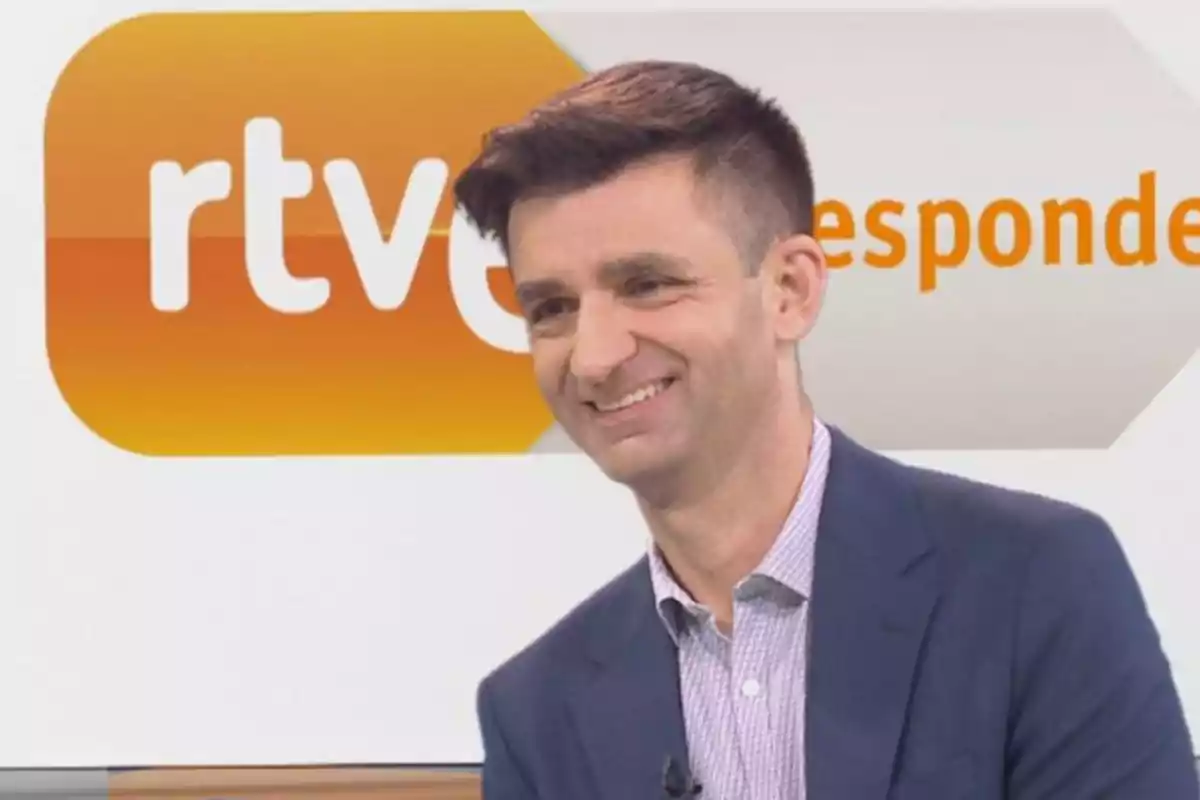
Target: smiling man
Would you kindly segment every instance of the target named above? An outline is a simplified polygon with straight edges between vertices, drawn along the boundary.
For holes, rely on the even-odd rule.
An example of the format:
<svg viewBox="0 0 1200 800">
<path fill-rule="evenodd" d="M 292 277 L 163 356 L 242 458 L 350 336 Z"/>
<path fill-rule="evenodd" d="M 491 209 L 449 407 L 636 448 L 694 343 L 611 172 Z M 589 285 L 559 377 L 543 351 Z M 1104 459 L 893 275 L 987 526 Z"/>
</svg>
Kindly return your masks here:
<svg viewBox="0 0 1200 800">
<path fill-rule="evenodd" d="M 652 537 L 646 555 L 483 681 L 477 698 L 485 750 L 483 782 L 485 800 L 683 797 L 839 800 L 1097 798 L 1196 800 L 1200 795 L 1177 689 L 1138 587 L 1111 529 L 1094 514 L 1062 503 L 908 467 L 869 451 L 817 417 L 804 389 L 796 349 L 816 323 L 826 286 L 828 263 L 813 233 L 814 188 L 805 144 L 777 105 L 719 73 L 689 64 L 636 61 L 599 72 L 485 138 L 482 153 L 456 180 L 457 201 L 483 232 L 498 238 L 507 254 L 528 328 L 536 382 L 559 423 L 585 453 L 636 496 Z"/>
</svg>

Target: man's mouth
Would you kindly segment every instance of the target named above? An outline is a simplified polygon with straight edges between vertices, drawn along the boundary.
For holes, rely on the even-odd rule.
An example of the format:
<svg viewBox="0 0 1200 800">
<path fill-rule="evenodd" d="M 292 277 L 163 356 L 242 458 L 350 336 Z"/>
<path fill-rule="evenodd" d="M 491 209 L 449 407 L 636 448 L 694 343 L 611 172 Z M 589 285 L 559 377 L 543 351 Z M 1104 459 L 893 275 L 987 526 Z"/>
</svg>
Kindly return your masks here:
<svg viewBox="0 0 1200 800">
<path fill-rule="evenodd" d="M 667 389 L 676 380 L 672 378 L 665 378 L 644 385 L 627 393 L 621 397 L 609 402 L 589 401 L 588 405 L 602 413 L 609 413 L 622 410 L 652 399 Z"/>
</svg>

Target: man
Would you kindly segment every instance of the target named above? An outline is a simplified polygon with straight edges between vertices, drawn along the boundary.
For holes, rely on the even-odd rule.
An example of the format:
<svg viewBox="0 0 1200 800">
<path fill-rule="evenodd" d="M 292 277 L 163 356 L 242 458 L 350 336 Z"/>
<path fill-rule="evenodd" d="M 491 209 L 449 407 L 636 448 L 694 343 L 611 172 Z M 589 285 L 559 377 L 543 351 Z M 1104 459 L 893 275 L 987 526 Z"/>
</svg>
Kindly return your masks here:
<svg viewBox="0 0 1200 800">
<path fill-rule="evenodd" d="M 485 800 L 586 800 L 700 796 L 714 800 L 834 800 L 1112 798 L 1135 800 L 1195 800 L 1200 796 L 1178 692 L 1134 578 L 1109 527 L 1093 514 L 1061 503 L 901 465 L 867 450 L 816 417 L 804 390 L 795 352 L 818 318 L 827 277 L 826 257 L 813 237 L 814 191 L 803 140 L 778 107 L 720 74 L 689 64 L 638 61 L 599 72 L 490 136 L 454 188 L 463 211 L 505 249 L 528 327 L 536 381 L 560 425 L 609 477 L 633 490 L 654 542 L 644 557 L 482 682 L 477 700 L 485 750 L 482 782 Z"/>
</svg>

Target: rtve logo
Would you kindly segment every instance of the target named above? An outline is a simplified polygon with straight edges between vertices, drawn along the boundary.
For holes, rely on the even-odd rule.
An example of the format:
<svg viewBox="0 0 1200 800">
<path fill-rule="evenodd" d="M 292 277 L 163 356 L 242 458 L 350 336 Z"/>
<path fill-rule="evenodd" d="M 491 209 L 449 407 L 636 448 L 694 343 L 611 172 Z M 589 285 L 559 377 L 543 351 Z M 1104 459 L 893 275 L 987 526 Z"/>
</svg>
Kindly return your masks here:
<svg viewBox="0 0 1200 800">
<path fill-rule="evenodd" d="M 454 212 L 449 178 L 475 154 L 481 134 L 581 76 L 582 72 L 525 14 L 516 12 L 391 12 L 307 14 L 169 14 L 140 17 L 112 27 L 88 43 L 66 67 L 51 98 L 46 119 L 47 348 L 54 375 L 69 406 L 93 431 L 120 448 L 156 455 L 411 454 L 523 452 L 552 424 L 522 355 L 526 341 L 499 253 Z"/>
<path fill-rule="evenodd" d="M 337 159 L 324 164 L 323 179 L 363 289 L 370 304 L 380 311 L 397 311 L 406 301 L 440 201 L 448 187 L 449 167 L 441 158 L 422 158 L 410 174 L 390 234 L 381 232 L 363 177 L 353 159 Z M 284 246 L 284 202 L 308 197 L 313 191 L 313 170 L 307 162 L 285 157 L 282 125 L 274 118 L 256 118 L 245 124 L 242 192 L 244 259 L 251 287 L 261 302 L 280 313 L 303 314 L 321 310 L 330 300 L 330 280 L 319 276 L 298 277 L 290 273 Z M 234 173 L 229 161 L 212 159 L 187 170 L 177 161 L 158 161 L 150 168 L 150 295 L 155 309 L 180 312 L 189 303 L 191 219 L 200 206 L 230 198 Z M 523 352 L 526 342 L 523 322 L 497 303 L 487 280 L 487 270 L 503 261 L 500 249 L 480 238 L 464 217 L 455 213 L 449 232 L 448 262 L 450 288 L 465 323 L 484 341 L 505 351 Z"/>
</svg>

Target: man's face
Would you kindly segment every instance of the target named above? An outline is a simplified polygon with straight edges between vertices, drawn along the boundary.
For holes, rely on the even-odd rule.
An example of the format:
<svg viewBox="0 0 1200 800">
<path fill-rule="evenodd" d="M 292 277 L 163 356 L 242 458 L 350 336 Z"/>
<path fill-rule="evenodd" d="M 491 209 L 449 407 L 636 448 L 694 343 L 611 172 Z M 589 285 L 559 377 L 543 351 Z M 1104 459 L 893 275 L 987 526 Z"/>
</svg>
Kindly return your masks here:
<svg viewBox="0 0 1200 800">
<path fill-rule="evenodd" d="M 611 478 L 627 484 L 674 475 L 683 465 L 720 461 L 762 416 L 761 411 L 778 395 L 781 355 L 793 345 L 781 342 L 774 307 L 780 299 L 768 272 L 752 277 L 740 256 L 736 236 L 710 192 L 699 191 L 690 162 L 680 156 L 633 167 L 599 185 L 566 195 L 522 201 L 514 207 L 509 226 L 509 255 L 522 311 L 529 326 L 532 358 L 540 390 L 565 431 Z"/>
</svg>

